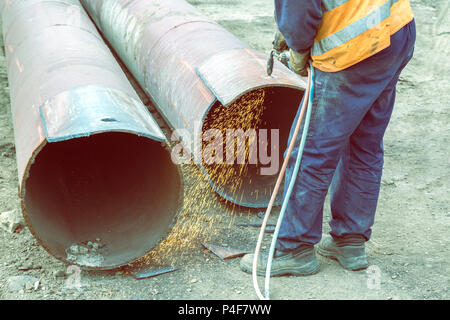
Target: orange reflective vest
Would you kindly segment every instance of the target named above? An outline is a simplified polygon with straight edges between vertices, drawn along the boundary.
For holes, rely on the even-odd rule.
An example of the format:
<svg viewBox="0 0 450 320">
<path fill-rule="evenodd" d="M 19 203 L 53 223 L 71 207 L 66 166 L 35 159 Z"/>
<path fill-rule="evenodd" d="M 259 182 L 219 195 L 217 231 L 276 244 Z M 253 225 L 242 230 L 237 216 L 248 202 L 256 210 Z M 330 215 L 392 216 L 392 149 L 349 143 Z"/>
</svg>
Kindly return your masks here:
<svg viewBox="0 0 450 320">
<path fill-rule="evenodd" d="M 322 0 L 322 8 L 323 12 L 322 21 L 319 26 L 311 53 L 314 67 L 326 72 L 336 72 L 347 68 L 377 53 L 390 45 L 390 37 L 413 19 L 414 17 L 409 0 Z"/>
</svg>

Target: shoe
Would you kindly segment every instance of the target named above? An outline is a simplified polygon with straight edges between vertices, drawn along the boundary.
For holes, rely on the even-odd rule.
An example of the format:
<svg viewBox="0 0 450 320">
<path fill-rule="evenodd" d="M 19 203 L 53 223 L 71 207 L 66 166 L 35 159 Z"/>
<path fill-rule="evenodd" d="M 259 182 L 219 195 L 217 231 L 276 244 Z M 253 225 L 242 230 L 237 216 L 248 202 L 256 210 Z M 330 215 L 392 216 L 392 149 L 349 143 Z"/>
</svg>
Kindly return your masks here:
<svg viewBox="0 0 450 320">
<path fill-rule="evenodd" d="M 355 271 L 365 269 L 368 267 L 368 263 L 365 252 L 365 238 L 358 235 L 349 235 L 334 238 L 330 235 L 325 235 L 321 242 L 319 243 L 317 252 L 321 255 L 338 261 L 342 267 L 348 270 Z"/>
<path fill-rule="evenodd" d="M 316 257 L 314 247 L 307 245 L 303 245 L 296 249 L 288 252 L 284 252 L 277 250 L 275 250 L 271 268 L 271 277 L 276 276 L 290 275 L 297 276 L 303 276 L 315 274 L 319 271 L 319 263 Z M 252 273 L 254 254 L 246 254 L 241 260 L 240 265 L 242 270 L 249 273 Z M 260 254 L 257 269 L 257 275 L 261 276 L 265 276 L 266 272 L 268 253 Z"/>
</svg>

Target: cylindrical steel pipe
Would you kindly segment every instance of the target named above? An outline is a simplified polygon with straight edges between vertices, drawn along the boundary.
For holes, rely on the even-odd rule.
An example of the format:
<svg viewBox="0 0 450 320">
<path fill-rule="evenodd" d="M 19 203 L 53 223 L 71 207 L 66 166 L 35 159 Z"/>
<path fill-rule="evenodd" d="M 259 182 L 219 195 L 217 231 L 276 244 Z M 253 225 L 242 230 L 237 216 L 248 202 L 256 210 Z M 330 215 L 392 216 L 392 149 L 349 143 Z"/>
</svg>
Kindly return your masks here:
<svg viewBox="0 0 450 320">
<path fill-rule="evenodd" d="M 7 58 L 21 200 L 24 217 L 30 230 L 48 252 L 67 263 L 79 265 L 88 269 L 109 269 L 130 263 L 146 254 L 164 237 L 179 209 L 182 196 L 182 185 L 178 168 L 171 161 L 170 153 L 163 145 L 166 138 L 139 98 L 122 70 L 78 0 L 30 0 L 26 1 L 2 1 L 2 12 L 4 40 Z"/>
<path fill-rule="evenodd" d="M 275 165 L 281 163 L 290 128 L 305 88 L 305 81 L 276 61 L 272 76 L 266 76 L 267 59 L 266 55 L 254 50 L 216 23 L 204 16 L 192 6 L 182 0 L 80 0 L 105 37 L 146 92 L 172 128 L 187 131 L 191 139 L 184 140 L 184 148 L 194 154 L 194 160 L 200 153 L 200 161 L 195 161 L 208 176 L 210 183 L 221 196 L 230 201 L 247 207 L 266 207 L 280 167 L 273 168 L 259 157 L 257 162 L 238 162 L 222 164 L 205 162 L 201 151 L 196 150 L 194 141 L 202 141 L 208 129 L 219 129 L 222 133 L 229 129 L 243 129 L 244 133 L 253 128 L 258 133 L 266 130 L 279 130 L 279 143 L 271 155 Z M 268 146 L 258 145 L 260 152 Z M 269 131 L 268 135 L 273 138 L 269 145 L 276 140 Z"/>
</svg>

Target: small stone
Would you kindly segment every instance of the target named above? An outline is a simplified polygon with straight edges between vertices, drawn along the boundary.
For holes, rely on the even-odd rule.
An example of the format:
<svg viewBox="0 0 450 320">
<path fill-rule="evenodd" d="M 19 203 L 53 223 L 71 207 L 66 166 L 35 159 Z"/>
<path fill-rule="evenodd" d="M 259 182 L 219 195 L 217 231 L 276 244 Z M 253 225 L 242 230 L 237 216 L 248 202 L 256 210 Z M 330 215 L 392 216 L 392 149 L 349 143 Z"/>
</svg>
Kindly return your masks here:
<svg viewBox="0 0 450 320">
<path fill-rule="evenodd" d="M 69 249 L 70 253 L 74 254 L 78 254 L 79 252 L 78 248 L 80 247 L 76 244 L 74 244 L 70 246 Z"/>
<path fill-rule="evenodd" d="M 193 279 L 189 282 L 192 283 L 192 284 L 197 282 L 198 280 L 194 278 L 195 279 Z"/>
<path fill-rule="evenodd" d="M 237 294 L 241 294 L 242 292 L 239 290 L 236 291 Z"/>
<path fill-rule="evenodd" d="M 189 288 L 185 291 L 190 292 L 193 290 L 190 288 Z"/>
<path fill-rule="evenodd" d="M 39 284 L 39 279 L 36 278 L 31 276 L 12 276 L 14 277 L 9 277 L 7 281 L 8 285 L 8 289 L 11 291 L 15 291 L 16 292 L 25 289 L 29 290 L 35 288 L 37 283 L 38 286 Z"/>
<path fill-rule="evenodd" d="M 391 186 L 395 185 L 395 182 L 391 179 L 383 179 L 382 184 L 384 185 Z"/>
<path fill-rule="evenodd" d="M 19 268 L 20 271 L 25 271 L 33 269 L 33 263 L 30 261 L 25 261 Z"/>
<path fill-rule="evenodd" d="M 83 255 L 88 254 L 89 252 L 89 248 L 85 246 L 81 245 L 78 248 L 78 252 Z"/>
<path fill-rule="evenodd" d="M 10 211 L 4 212 L 0 214 L 0 228 L 1 228 L 10 233 L 18 233 L 17 231 L 21 230 L 25 224 L 25 223 L 21 214 L 20 211 L 15 209 Z"/>
<path fill-rule="evenodd" d="M 66 276 L 66 272 L 62 270 L 56 270 L 54 273 L 54 277 L 57 278 L 65 278 Z"/>
<path fill-rule="evenodd" d="M 36 291 L 38 289 L 40 281 L 38 279 L 35 283 L 29 282 L 25 283 L 25 289 L 28 291 L 32 291 L 32 290 Z"/>
</svg>

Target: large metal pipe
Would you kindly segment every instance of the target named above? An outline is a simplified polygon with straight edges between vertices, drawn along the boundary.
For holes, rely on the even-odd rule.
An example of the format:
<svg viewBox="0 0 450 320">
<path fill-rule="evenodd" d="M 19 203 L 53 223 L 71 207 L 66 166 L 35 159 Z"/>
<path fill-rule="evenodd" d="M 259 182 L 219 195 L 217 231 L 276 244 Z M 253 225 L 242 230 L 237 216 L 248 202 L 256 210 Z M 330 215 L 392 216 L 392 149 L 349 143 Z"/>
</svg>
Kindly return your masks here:
<svg viewBox="0 0 450 320">
<path fill-rule="evenodd" d="M 79 265 L 88 269 L 109 269 L 127 264 L 145 255 L 165 236 L 179 208 L 181 199 L 180 173 L 171 160 L 170 152 L 163 147 L 164 135 L 132 87 L 122 70 L 78 0 L 42 0 L 12 1 L 6 0 L 1 3 L 5 47 L 7 58 L 21 201 L 24 216 L 30 230 L 48 252 L 64 262 Z"/>
<path fill-rule="evenodd" d="M 80 0 L 103 34 L 173 129 L 184 129 L 190 133 L 191 141 L 202 141 L 202 133 L 212 128 L 225 129 L 279 129 L 279 142 L 282 147 L 276 150 L 278 163 L 282 163 L 282 152 L 286 143 L 290 127 L 306 85 L 304 79 L 294 74 L 277 61 L 271 78 L 266 75 L 266 55 L 254 50 L 216 23 L 204 16 L 192 6 L 182 0 Z M 280 168 L 267 174 L 261 174 L 261 169 L 265 167 L 262 161 L 251 165 L 247 163 L 230 165 L 207 164 L 203 161 L 196 161 L 207 175 L 212 186 L 223 198 L 240 205 L 251 207 L 266 207 Z M 199 153 L 192 144 L 185 141 L 184 147 L 198 157 Z M 243 111 L 245 105 L 248 110 Z"/>
</svg>

